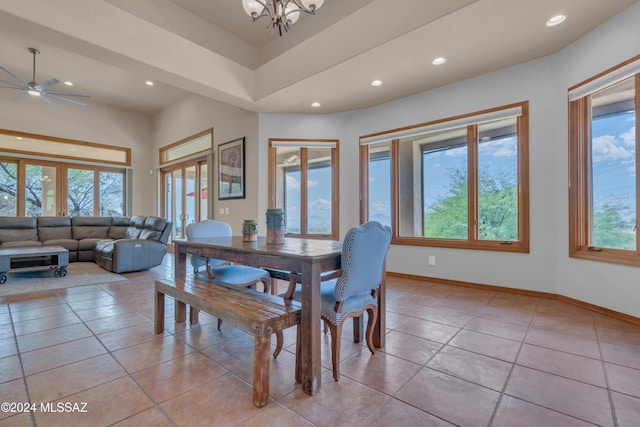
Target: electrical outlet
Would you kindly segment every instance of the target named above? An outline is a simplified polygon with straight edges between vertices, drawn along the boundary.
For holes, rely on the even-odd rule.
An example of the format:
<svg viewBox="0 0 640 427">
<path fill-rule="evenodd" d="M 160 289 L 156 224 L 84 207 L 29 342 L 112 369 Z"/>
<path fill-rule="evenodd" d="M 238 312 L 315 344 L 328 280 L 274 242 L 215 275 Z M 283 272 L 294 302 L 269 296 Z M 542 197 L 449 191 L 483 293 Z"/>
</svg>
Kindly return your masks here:
<svg viewBox="0 0 640 427">
<path fill-rule="evenodd" d="M 428 264 L 432 266 L 434 266 L 436 262 L 435 261 L 435 256 L 429 256 L 428 259 Z"/>
</svg>

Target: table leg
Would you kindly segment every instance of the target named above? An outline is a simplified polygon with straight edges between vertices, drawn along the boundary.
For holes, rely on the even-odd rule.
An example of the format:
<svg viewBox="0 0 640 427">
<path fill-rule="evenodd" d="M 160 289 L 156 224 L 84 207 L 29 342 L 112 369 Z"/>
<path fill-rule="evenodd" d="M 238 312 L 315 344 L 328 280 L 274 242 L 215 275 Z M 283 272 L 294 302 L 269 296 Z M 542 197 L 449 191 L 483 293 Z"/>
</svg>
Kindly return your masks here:
<svg viewBox="0 0 640 427">
<path fill-rule="evenodd" d="M 321 383 L 321 331 L 320 276 L 321 272 L 319 266 L 312 263 L 302 266 L 301 315 L 300 333 L 297 335 L 300 340 L 300 377 L 303 391 L 309 395 L 313 395 L 320 389 Z"/>
<path fill-rule="evenodd" d="M 186 253 L 181 251 L 180 250 L 180 244 L 175 242 L 174 247 L 174 276 L 176 279 L 180 278 L 184 278 L 186 275 Z"/>
<path fill-rule="evenodd" d="M 156 291 L 155 306 L 154 315 L 155 313 L 155 333 L 160 334 L 164 332 L 164 308 L 165 296 L 163 293 Z"/>
</svg>

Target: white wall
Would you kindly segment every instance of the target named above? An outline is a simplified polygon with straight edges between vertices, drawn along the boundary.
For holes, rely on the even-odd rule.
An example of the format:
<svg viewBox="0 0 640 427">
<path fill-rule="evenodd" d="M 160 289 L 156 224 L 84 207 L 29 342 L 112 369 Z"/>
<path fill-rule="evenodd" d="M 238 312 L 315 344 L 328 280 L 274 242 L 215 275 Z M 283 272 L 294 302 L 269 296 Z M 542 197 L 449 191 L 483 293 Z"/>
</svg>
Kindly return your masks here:
<svg viewBox="0 0 640 427">
<path fill-rule="evenodd" d="M 259 184 L 262 180 L 258 174 L 258 114 L 197 95 L 189 95 L 174 105 L 155 115 L 153 119 L 153 151 L 154 169 L 158 169 L 158 150 L 162 147 L 173 143 L 210 128 L 214 128 L 214 140 L 215 154 L 217 160 L 217 145 L 245 136 L 246 184 L 246 198 L 221 201 L 217 201 L 217 179 L 212 184 L 209 193 L 210 201 L 213 205 L 213 218 L 230 223 L 235 234 L 241 233 L 243 219 L 256 219 L 264 224 L 263 218 L 258 216 Z M 219 208 L 229 209 L 229 214 L 219 215 Z M 154 201 L 156 207 L 158 201 L 157 196 Z M 261 234 L 265 234 L 267 230 L 261 230 Z M 160 192 L 154 191 L 154 196 Z M 217 172 L 217 165 L 213 172 Z"/>
<path fill-rule="evenodd" d="M 390 251 L 387 264 L 388 270 L 411 274 L 560 294 L 631 315 L 640 318 L 638 268 L 568 259 L 568 225 L 567 88 L 591 76 L 638 54 L 640 35 L 636 25 L 640 20 L 640 2 L 555 55 L 365 110 L 333 115 L 295 115 L 261 114 L 259 127 L 261 194 L 266 194 L 267 161 L 266 148 L 268 138 L 279 137 L 314 138 L 340 138 L 340 232 L 343 236 L 348 228 L 358 223 L 359 195 L 358 138 L 362 135 L 528 100 L 530 111 L 530 253 L 524 254 L 393 245 Z M 430 254 L 436 256 L 436 266 L 428 266 L 425 261 Z M 266 208 L 266 201 L 260 201 L 260 209 Z"/>
<path fill-rule="evenodd" d="M 111 107 L 88 101 L 90 105 L 86 107 L 64 104 L 57 110 L 41 100 L 32 98 L 15 101 L 9 92 L 3 90 L 0 94 L 0 128 L 49 136 L 131 148 L 133 175 L 133 190 L 134 198 L 131 213 L 137 215 L 156 215 L 153 202 L 154 196 L 150 190 L 154 188 L 154 183 L 148 172 L 153 164 L 149 151 L 152 137 L 151 126 L 151 116 L 127 110 Z"/>
</svg>

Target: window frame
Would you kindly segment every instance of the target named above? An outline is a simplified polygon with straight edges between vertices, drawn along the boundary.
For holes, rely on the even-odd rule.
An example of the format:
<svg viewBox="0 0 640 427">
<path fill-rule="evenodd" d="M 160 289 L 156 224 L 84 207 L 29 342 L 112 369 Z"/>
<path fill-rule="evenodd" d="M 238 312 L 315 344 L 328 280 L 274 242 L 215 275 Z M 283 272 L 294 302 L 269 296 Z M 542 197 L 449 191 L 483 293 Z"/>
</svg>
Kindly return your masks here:
<svg viewBox="0 0 640 427">
<path fill-rule="evenodd" d="M 640 72 L 634 74 L 635 84 L 635 105 L 636 127 L 635 139 L 636 149 L 635 159 L 636 171 L 636 250 L 628 250 L 600 247 L 591 245 L 591 189 L 590 171 L 591 167 L 591 109 L 590 96 L 598 91 L 592 91 L 572 101 L 568 96 L 568 131 L 569 179 L 569 257 L 580 259 L 626 265 L 640 266 L 640 220 L 638 214 L 640 210 L 640 178 L 638 174 L 640 167 L 640 154 L 638 148 L 640 141 L 640 129 L 637 125 L 640 112 Z M 640 55 L 604 71 L 568 89 L 569 93 L 590 84 L 599 79 L 605 79 L 611 74 L 635 62 L 640 60 Z M 610 83 L 612 85 L 632 76 L 629 76 Z"/>
<path fill-rule="evenodd" d="M 307 153 L 309 148 L 322 148 L 322 144 L 331 145 L 335 145 L 331 149 L 331 157 L 330 161 L 332 182 L 331 185 L 332 199 L 331 220 L 331 234 L 325 235 L 302 232 L 300 234 L 286 233 L 286 237 L 303 238 L 327 240 L 338 240 L 340 235 L 339 232 L 339 140 L 335 139 L 303 139 L 281 138 L 269 138 L 269 156 L 268 154 L 269 169 L 268 192 L 269 196 L 268 203 L 268 209 L 277 208 L 277 143 L 283 143 L 294 147 L 296 142 L 300 143 L 300 163 L 301 185 L 300 201 L 307 201 L 308 197 L 307 179 L 309 170 L 308 157 Z M 306 203 L 301 203 L 301 230 L 307 230 L 308 220 L 308 207 Z"/>
<path fill-rule="evenodd" d="M 517 157 L 518 227 L 518 241 L 494 241 L 478 239 L 478 167 L 478 143 L 477 139 L 478 123 L 467 124 L 468 172 L 468 214 L 469 234 L 467 239 L 454 239 L 432 238 L 417 236 L 400 236 L 400 201 L 399 154 L 400 138 L 391 139 L 391 182 L 392 202 L 391 215 L 392 243 L 403 245 L 510 252 L 529 253 L 529 135 L 529 124 L 528 101 L 521 102 L 401 128 L 373 134 L 360 136 L 360 140 L 408 131 L 412 129 L 435 125 L 441 125 L 447 122 L 473 120 L 474 116 L 489 115 L 493 113 L 520 107 L 522 113 L 517 119 Z M 366 222 L 369 217 L 368 207 L 369 181 L 369 145 L 360 143 L 360 222 Z"/>
</svg>

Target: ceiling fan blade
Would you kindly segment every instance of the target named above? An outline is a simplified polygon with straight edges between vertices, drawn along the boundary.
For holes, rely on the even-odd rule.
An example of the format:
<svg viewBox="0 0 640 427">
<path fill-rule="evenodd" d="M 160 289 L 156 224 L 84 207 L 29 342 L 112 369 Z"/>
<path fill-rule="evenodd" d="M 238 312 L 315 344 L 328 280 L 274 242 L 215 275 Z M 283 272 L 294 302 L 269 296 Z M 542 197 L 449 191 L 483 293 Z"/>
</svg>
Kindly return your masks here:
<svg viewBox="0 0 640 427">
<path fill-rule="evenodd" d="M 30 94 L 26 91 L 21 94 L 17 95 L 14 99 L 19 100 L 26 98 Z"/>
<path fill-rule="evenodd" d="M 4 72 L 10 76 L 22 85 L 22 86 L 27 87 L 28 85 L 25 81 L 20 78 L 5 68 L 1 66 L 0 65 L 0 70 L 4 71 Z"/>
<path fill-rule="evenodd" d="M 47 96 L 41 94 L 40 98 L 46 102 L 50 105 L 55 108 L 59 108 L 61 107 Z"/>
<path fill-rule="evenodd" d="M 63 101 L 81 106 L 87 106 L 87 104 L 77 101 L 71 99 L 67 99 L 57 95 L 49 93 L 45 93 L 47 94 L 42 94 L 41 97 L 42 97 L 46 100 L 49 98 L 55 98 L 55 99 Z"/>
<path fill-rule="evenodd" d="M 39 89 L 42 91 L 43 91 L 56 84 L 60 81 L 54 78 L 38 85 Z"/>
<path fill-rule="evenodd" d="M 48 95 L 65 96 L 72 96 L 85 98 L 89 98 L 90 96 L 85 94 L 73 93 L 72 92 L 49 90 L 45 90 L 47 91 L 42 92 Z"/>
<path fill-rule="evenodd" d="M 17 86 L 10 83 L 10 85 L 8 86 L 4 85 L 0 85 L 0 88 L 7 88 L 21 90 L 26 90 L 26 88 Z M 1 82 L 6 83 L 8 83 L 1 80 L 0 81 Z"/>
</svg>

